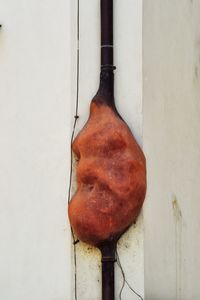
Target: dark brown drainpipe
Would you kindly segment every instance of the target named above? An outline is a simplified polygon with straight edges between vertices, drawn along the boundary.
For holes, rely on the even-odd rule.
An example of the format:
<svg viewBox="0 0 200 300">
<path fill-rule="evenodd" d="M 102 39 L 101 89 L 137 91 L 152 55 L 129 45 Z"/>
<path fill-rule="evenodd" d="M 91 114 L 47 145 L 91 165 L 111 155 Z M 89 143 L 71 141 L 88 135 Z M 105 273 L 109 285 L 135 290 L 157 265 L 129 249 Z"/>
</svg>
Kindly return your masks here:
<svg viewBox="0 0 200 300">
<path fill-rule="evenodd" d="M 102 300 L 114 300 L 115 291 L 114 278 L 114 272 L 115 274 L 114 266 L 116 259 L 116 254 L 115 256 L 116 248 L 116 242 L 108 242 L 110 243 L 106 243 L 100 247 L 102 258 Z"/>
<path fill-rule="evenodd" d="M 97 95 L 101 96 L 105 99 L 106 103 L 110 106 L 116 111 L 114 100 L 114 72 L 115 67 L 113 65 L 113 0 L 101 0 L 101 65 L 100 86 Z M 101 250 L 102 260 L 102 300 L 114 300 L 115 294 L 114 273 L 114 266 L 116 259 L 116 254 L 115 256 L 116 248 L 116 240 L 106 242 L 98 248 Z"/>
</svg>

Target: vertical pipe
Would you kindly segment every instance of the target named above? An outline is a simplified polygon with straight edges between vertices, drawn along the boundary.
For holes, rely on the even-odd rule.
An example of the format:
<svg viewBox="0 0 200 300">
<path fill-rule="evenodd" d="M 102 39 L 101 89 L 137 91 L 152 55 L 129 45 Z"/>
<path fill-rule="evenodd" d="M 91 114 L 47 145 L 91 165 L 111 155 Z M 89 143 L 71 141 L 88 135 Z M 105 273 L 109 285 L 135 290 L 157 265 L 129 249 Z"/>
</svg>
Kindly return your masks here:
<svg viewBox="0 0 200 300">
<path fill-rule="evenodd" d="M 97 94 L 103 96 L 105 102 L 115 108 L 114 101 L 114 75 L 113 71 L 115 68 L 113 65 L 113 0 L 100 0 L 101 18 L 101 65 L 100 86 Z M 102 255 L 102 300 L 114 300 L 114 268 L 115 258 L 116 242 L 105 242 L 100 248 Z"/>
<path fill-rule="evenodd" d="M 101 20 L 101 65 L 100 84 L 98 92 L 98 96 L 103 96 L 104 100 L 108 105 L 112 106 L 115 111 L 114 96 L 114 72 L 115 67 L 113 65 L 113 0 L 100 0 Z"/>
<path fill-rule="evenodd" d="M 115 295 L 115 291 L 114 278 L 115 280 L 114 273 L 114 264 L 116 260 L 115 255 L 116 248 L 116 244 L 114 243 L 107 243 L 102 246 L 100 250 L 101 250 L 102 256 L 102 300 L 114 300 Z"/>
<path fill-rule="evenodd" d="M 101 66 L 103 67 L 108 66 L 112 66 L 113 64 L 113 0 L 101 0 Z"/>
</svg>

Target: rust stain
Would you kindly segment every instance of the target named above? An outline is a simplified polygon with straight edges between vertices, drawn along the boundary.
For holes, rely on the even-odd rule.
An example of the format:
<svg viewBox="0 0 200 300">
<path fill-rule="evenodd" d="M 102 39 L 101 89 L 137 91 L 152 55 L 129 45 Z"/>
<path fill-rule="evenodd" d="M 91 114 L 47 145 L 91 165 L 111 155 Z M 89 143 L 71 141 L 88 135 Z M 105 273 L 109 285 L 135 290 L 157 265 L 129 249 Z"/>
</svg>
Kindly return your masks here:
<svg viewBox="0 0 200 300">
<path fill-rule="evenodd" d="M 200 78 L 199 77 L 199 68 L 196 64 L 194 71 L 196 79 Z"/>
<path fill-rule="evenodd" d="M 180 221 L 182 217 L 182 213 L 176 197 L 174 194 L 172 201 L 172 204 L 174 216 L 176 220 L 176 221 Z"/>
<path fill-rule="evenodd" d="M 194 50 L 195 49 L 194 59 L 193 74 L 195 75 L 193 75 L 195 83 L 197 81 L 199 81 L 200 69 L 200 39 L 198 38 L 197 38 L 194 45 L 195 46 Z"/>
<path fill-rule="evenodd" d="M 87 255 L 92 255 L 93 257 L 96 256 L 96 257 L 100 255 L 100 250 L 99 252 L 98 248 L 91 246 L 85 243 L 80 241 L 78 246 L 77 249 L 79 253 L 80 254 L 84 256 L 86 255 L 89 256 Z"/>
<path fill-rule="evenodd" d="M 176 265 L 176 300 L 181 300 L 182 298 L 182 214 L 181 209 L 178 202 L 177 198 L 174 194 L 172 201 L 172 206 L 174 218 L 175 228 L 175 245 Z"/>
</svg>

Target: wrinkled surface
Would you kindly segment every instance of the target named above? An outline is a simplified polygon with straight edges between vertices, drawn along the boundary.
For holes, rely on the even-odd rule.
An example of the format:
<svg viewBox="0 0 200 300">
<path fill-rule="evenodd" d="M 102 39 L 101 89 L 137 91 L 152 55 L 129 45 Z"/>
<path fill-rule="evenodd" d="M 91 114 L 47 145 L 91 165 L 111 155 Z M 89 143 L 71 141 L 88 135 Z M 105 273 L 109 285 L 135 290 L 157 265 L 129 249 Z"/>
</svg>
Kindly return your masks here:
<svg viewBox="0 0 200 300">
<path fill-rule="evenodd" d="M 121 234 L 136 220 L 142 206 L 144 200 L 146 189 L 146 175 L 145 158 L 140 148 L 136 142 L 130 130 L 124 121 L 120 119 L 114 111 L 110 107 L 105 104 L 92 101 L 90 111 L 90 116 L 85 126 L 77 136 L 73 143 L 73 150 L 78 159 L 77 170 L 77 182 L 78 188 L 69 205 L 69 216 L 72 227 L 79 239 L 92 245 L 98 245 L 103 242 Z"/>
</svg>

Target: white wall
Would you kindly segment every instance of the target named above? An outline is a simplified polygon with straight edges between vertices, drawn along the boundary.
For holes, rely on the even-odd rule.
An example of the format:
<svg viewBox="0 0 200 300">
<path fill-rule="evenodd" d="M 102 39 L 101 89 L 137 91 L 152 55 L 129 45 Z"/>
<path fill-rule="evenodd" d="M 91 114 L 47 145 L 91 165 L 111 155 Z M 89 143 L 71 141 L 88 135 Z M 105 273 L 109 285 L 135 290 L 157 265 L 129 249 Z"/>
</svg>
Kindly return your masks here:
<svg viewBox="0 0 200 300">
<path fill-rule="evenodd" d="M 71 238 L 66 213 L 68 184 L 70 165 L 70 143 L 76 87 L 76 1 L 71 1 L 71 9 L 69 1 L 39 0 L 1 0 L 0 5 L 0 21 L 3 26 L 0 32 L 0 88 L 1 92 L 0 129 L 0 192 L 1 196 L 0 229 L 0 298 L 6 300 L 72 300 L 74 295 L 71 244 Z M 141 1 L 137 0 L 116 1 L 115 0 L 115 29 L 117 33 L 115 40 L 115 61 L 117 66 L 116 79 L 116 102 L 120 112 L 127 121 L 141 144 L 142 142 L 142 54 L 141 50 L 142 34 L 142 12 Z M 99 0 L 80 0 L 80 103 L 78 129 L 82 127 L 88 116 L 89 103 L 98 86 L 99 70 Z M 136 226 L 129 231 L 120 243 L 119 254 L 129 282 L 139 293 L 143 294 L 143 220 L 141 216 Z M 100 257 L 95 249 L 88 249 L 82 243 L 78 244 L 78 263 L 77 274 L 79 300 L 100 299 L 100 271 L 98 267 Z M 116 268 L 117 293 L 121 285 L 122 278 L 118 268 Z M 123 295 L 123 299 L 137 299 L 126 287 Z"/>
<path fill-rule="evenodd" d="M 115 84 L 116 104 L 120 112 L 131 128 L 140 144 L 142 143 L 142 2 L 138 0 L 114 0 L 115 48 L 116 79 Z M 80 41 L 79 45 L 80 53 L 79 115 L 76 133 L 82 128 L 88 117 L 90 101 L 97 91 L 99 82 L 100 56 L 100 19 L 99 21 L 100 13 L 99 0 L 80 0 Z M 143 263 L 143 219 L 141 215 L 136 226 L 131 228 L 122 239 L 119 244 L 119 254 L 129 283 L 143 296 L 144 286 Z M 78 299 L 85 300 L 101 300 L 101 284 L 100 255 L 97 249 L 89 247 L 82 243 L 76 245 L 77 251 L 77 289 Z M 76 85 L 76 23 L 77 1 L 72 1 L 72 14 L 71 18 L 72 26 L 72 96 L 72 117 L 75 113 Z M 122 277 L 118 267 L 116 265 L 116 299 L 119 299 L 119 293 L 122 283 Z M 130 300 L 139 299 L 126 286 L 122 295 L 122 299 Z"/>
<path fill-rule="evenodd" d="M 169 1 L 157 0 L 146 0 L 144 4 L 144 14 L 143 18 L 144 30 L 143 38 L 144 94 L 144 149 L 146 154 L 148 166 L 148 192 L 144 210 L 145 230 L 145 292 L 147 300 L 179 300 L 200 299 L 199 279 L 200 275 L 200 258 L 199 254 L 200 244 L 199 238 L 200 224 L 199 214 L 200 210 L 200 192 L 199 188 L 200 168 L 200 28 L 199 24 L 200 16 L 200 1 L 196 0 Z"/>
<path fill-rule="evenodd" d="M 70 106 L 69 41 L 70 34 L 69 21 L 69 1 L 64 1 L 48 0 L 43 1 L 35 0 L 1 0 L 0 5 L 0 22 L 3 26 L 0 32 L 0 89 L 1 93 L 0 104 L 0 196 L 0 298 L 4 300 L 71 300 L 70 289 L 71 260 L 70 234 L 66 216 L 68 175 L 69 167 Z"/>
<path fill-rule="evenodd" d="M 0 129 L 0 192 L 1 196 L 0 227 L 0 298 L 6 300 L 41 300 L 72 300 L 74 295 L 73 288 L 73 263 L 71 249 L 71 238 L 66 213 L 70 158 L 69 148 L 74 110 L 76 86 L 76 1 L 71 1 L 71 9 L 68 1 L 2 0 L 0 4 L 0 23 L 4 24 L 0 32 L 0 88 L 1 92 Z M 116 77 L 116 105 L 141 144 L 143 139 L 148 166 L 148 192 L 145 204 L 145 291 L 147 300 L 184 300 L 200 298 L 200 290 L 198 282 L 200 266 L 198 233 L 200 228 L 199 211 L 200 143 L 199 133 L 200 95 L 200 2 L 196 0 L 169 1 L 149 0 L 144 1 L 143 27 L 144 107 L 142 105 L 142 2 L 138 0 L 115 0 L 115 62 L 117 66 Z M 80 98 L 78 131 L 87 120 L 89 103 L 98 88 L 99 56 L 99 0 L 80 0 Z M 119 254 L 129 282 L 140 294 L 144 293 L 143 254 L 143 217 L 124 237 L 119 246 Z M 77 267 L 78 299 L 85 300 L 100 300 L 100 258 L 98 252 L 80 243 L 77 247 Z M 119 269 L 116 266 L 116 300 L 122 281 Z M 122 299 L 139 299 L 126 288 Z M 144 130 L 142 139 L 142 126 Z"/>
</svg>

